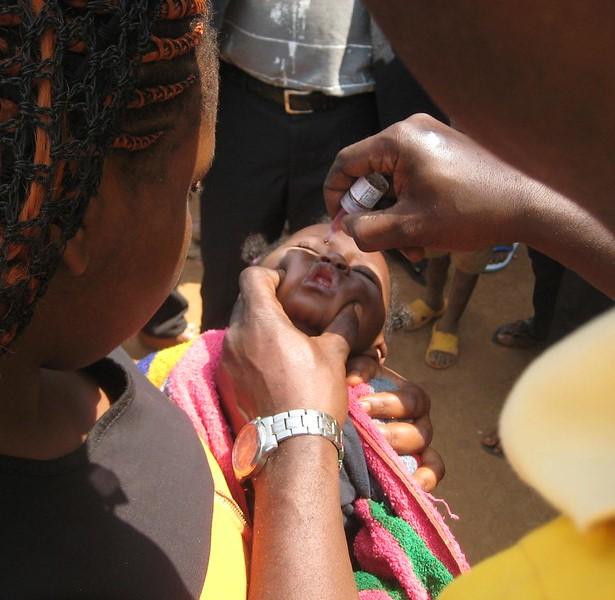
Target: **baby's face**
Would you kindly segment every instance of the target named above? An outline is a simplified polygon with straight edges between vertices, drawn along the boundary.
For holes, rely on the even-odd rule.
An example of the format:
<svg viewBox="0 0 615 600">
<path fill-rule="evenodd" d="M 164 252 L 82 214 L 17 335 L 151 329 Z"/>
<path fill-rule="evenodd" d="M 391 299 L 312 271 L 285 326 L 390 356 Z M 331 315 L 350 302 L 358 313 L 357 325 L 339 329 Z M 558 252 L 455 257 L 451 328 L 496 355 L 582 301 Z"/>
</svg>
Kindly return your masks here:
<svg viewBox="0 0 615 600">
<path fill-rule="evenodd" d="M 322 224 L 303 229 L 293 235 L 263 260 L 262 265 L 269 268 L 285 270 L 285 274 L 278 290 L 278 298 L 292 322 L 300 329 L 310 335 L 320 335 L 345 306 L 356 303 L 361 306 L 358 339 L 351 350 L 361 352 L 371 347 L 382 332 L 390 295 L 390 280 L 387 265 L 381 253 L 365 253 L 358 248 L 351 237 L 340 231 L 332 236 L 326 245 L 324 241 L 330 226 Z"/>
</svg>

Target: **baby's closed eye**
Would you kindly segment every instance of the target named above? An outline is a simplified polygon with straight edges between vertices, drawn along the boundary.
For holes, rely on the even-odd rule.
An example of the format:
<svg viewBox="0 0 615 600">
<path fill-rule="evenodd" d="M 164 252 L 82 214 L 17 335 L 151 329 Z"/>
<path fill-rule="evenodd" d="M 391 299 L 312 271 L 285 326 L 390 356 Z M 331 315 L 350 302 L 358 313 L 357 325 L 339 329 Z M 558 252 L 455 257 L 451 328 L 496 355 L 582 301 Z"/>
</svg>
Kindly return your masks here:
<svg viewBox="0 0 615 600">
<path fill-rule="evenodd" d="M 293 247 L 303 250 L 305 250 L 313 254 L 319 254 L 317 250 L 316 250 L 308 244 L 304 242 L 299 242 Z"/>
<path fill-rule="evenodd" d="M 365 267 L 353 267 L 352 270 L 358 273 L 366 278 L 379 287 L 379 282 L 376 275 L 371 270 Z"/>
</svg>

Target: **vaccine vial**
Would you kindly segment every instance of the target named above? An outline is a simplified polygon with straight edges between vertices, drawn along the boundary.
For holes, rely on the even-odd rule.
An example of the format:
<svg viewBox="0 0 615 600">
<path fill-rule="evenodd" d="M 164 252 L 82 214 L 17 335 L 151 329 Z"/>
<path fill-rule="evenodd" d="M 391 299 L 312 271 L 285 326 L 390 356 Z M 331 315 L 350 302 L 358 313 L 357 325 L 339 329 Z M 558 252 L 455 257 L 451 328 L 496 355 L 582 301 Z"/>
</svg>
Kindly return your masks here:
<svg viewBox="0 0 615 600">
<path fill-rule="evenodd" d="M 357 179 L 351 187 L 344 195 L 340 201 L 341 207 L 333 221 L 329 232 L 325 238 L 325 243 L 327 243 L 332 235 L 340 230 L 343 217 L 350 214 L 369 211 L 376 205 L 389 188 L 388 182 L 382 174 L 374 172 L 364 177 Z"/>
</svg>

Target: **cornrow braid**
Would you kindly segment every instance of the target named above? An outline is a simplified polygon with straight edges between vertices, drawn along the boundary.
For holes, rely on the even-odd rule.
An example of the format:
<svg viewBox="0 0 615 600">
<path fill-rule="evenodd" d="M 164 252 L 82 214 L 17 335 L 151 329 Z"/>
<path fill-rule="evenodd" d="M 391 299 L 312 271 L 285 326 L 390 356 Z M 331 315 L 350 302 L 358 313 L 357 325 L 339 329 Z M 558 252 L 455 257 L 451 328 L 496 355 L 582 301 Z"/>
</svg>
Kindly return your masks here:
<svg viewBox="0 0 615 600">
<path fill-rule="evenodd" d="M 194 16 L 199 14 L 203 14 L 206 10 L 206 0 L 165 0 L 160 7 L 159 17 L 160 19 L 169 20 L 175 20 L 182 19 L 188 16 Z"/>
<path fill-rule="evenodd" d="M 190 52 L 200 43 L 204 32 L 204 25 L 201 23 L 197 23 L 193 30 L 188 32 L 177 38 L 162 38 L 152 35 L 151 40 L 156 47 L 153 51 L 149 52 L 142 56 L 142 63 L 156 62 L 162 60 L 173 60 Z"/>
<path fill-rule="evenodd" d="M 197 80 L 196 76 L 191 74 L 181 81 L 170 84 L 162 84 L 140 90 L 135 90 L 133 98 L 127 105 L 127 109 L 138 109 L 151 104 L 163 102 L 170 100 L 175 97 L 184 92 L 186 88 L 193 84 Z"/>
<path fill-rule="evenodd" d="M 151 134 L 139 136 L 123 133 L 116 137 L 112 143 L 112 147 L 118 149 L 124 149 L 132 152 L 142 150 L 148 148 L 162 137 L 165 131 L 158 131 Z"/>
<path fill-rule="evenodd" d="M 129 108 L 132 115 L 150 105 L 163 105 L 178 97 L 198 79 L 194 76 L 174 81 L 156 82 L 135 91 L 143 64 L 174 60 L 192 53 L 203 38 L 206 26 L 202 18 L 207 11 L 206 0 L 10 0 L 0 5 L 0 355 L 31 319 L 36 301 L 45 291 L 66 243 L 78 229 L 90 198 L 94 196 L 99 185 L 105 156 L 111 147 L 134 152 L 150 147 L 164 135 L 164 130 L 141 135 L 121 131 L 121 123 Z M 170 38 L 166 26 L 159 29 L 166 22 L 175 24 Z"/>
</svg>

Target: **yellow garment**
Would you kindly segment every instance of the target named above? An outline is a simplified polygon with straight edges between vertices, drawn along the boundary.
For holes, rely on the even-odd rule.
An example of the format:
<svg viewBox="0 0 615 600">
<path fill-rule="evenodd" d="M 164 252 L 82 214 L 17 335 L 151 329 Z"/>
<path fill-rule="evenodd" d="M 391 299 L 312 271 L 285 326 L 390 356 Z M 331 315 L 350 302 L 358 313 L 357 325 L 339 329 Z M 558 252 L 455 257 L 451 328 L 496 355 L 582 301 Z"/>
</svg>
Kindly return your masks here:
<svg viewBox="0 0 615 600">
<path fill-rule="evenodd" d="M 245 534 L 248 527 L 244 516 L 232 497 L 220 468 L 209 449 L 204 445 L 206 454 L 213 477 L 215 490 L 212 525 L 210 554 L 205 582 L 200 598 L 204 600 L 245 600 L 247 596 L 247 575 L 249 567 L 249 549 L 245 539 Z"/>
<path fill-rule="evenodd" d="M 610 600 L 615 599 L 615 522 L 603 523 L 584 533 L 578 531 L 570 519 L 560 517 L 531 533 L 511 548 L 481 563 L 468 573 L 463 575 L 446 588 L 437 600 L 581 600 L 586 598 Z"/>
<path fill-rule="evenodd" d="M 149 380 L 156 388 L 161 389 L 164 383 L 171 371 L 188 350 L 197 338 L 157 352 L 150 364 L 146 375 Z"/>
</svg>

